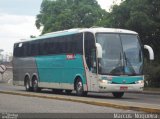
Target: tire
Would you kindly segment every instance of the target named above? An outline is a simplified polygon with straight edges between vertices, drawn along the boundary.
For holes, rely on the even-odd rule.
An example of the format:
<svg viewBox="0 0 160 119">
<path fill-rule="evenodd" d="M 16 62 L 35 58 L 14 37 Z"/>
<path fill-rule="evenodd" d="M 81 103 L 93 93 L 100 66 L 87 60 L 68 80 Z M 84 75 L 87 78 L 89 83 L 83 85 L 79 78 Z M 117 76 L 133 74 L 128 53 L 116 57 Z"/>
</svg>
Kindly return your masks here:
<svg viewBox="0 0 160 119">
<path fill-rule="evenodd" d="M 124 94 L 124 92 L 114 92 L 112 93 L 115 98 L 122 98 Z"/>
<path fill-rule="evenodd" d="M 35 76 L 32 81 L 32 85 L 34 93 L 35 92 L 40 92 L 41 90 L 38 86 L 38 80 Z"/>
<path fill-rule="evenodd" d="M 25 77 L 25 90 L 28 91 L 32 91 L 32 87 L 30 85 L 29 77 Z"/>
<path fill-rule="evenodd" d="M 82 80 L 79 78 L 78 78 L 75 85 L 76 93 L 77 96 L 86 96 L 87 94 L 88 93 L 84 91 L 83 86 Z"/>
</svg>

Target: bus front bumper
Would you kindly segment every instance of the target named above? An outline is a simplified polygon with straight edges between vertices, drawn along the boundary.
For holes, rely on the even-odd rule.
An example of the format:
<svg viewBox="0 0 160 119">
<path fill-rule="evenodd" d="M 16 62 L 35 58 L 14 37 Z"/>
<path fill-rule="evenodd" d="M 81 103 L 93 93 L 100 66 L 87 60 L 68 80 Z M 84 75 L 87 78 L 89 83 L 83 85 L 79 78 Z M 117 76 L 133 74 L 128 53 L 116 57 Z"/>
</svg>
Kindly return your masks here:
<svg viewBox="0 0 160 119">
<path fill-rule="evenodd" d="M 142 92 L 144 87 L 144 83 L 136 84 L 108 84 L 100 83 L 99 86 L 99 92 Z"/>
</svg>

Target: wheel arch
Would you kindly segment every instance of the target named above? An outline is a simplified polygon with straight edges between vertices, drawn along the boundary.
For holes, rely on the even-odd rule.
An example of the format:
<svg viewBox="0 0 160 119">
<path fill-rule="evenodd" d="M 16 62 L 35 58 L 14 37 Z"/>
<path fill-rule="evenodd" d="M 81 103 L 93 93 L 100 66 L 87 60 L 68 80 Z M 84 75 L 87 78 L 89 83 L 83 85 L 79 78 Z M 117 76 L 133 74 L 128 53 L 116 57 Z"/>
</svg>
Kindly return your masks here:
<svg viewBox="0 0 160 119">
<path fill-rule="evenodd" d="M 32 76 L 31 80 L 33 80 L 35 77 L 38 81 L 39 80 L 38 77 L 37 73 L 33 73 Z"/>
<path fill-rule="evenodd" d="M 76 88 L 76 82 L 78 79 L 82 79 L 81 80 L 84 88 L 84 80 L 82 75 L 81 74 L 77 74 L 74 79 L 74 91 Z"/>
</svg>

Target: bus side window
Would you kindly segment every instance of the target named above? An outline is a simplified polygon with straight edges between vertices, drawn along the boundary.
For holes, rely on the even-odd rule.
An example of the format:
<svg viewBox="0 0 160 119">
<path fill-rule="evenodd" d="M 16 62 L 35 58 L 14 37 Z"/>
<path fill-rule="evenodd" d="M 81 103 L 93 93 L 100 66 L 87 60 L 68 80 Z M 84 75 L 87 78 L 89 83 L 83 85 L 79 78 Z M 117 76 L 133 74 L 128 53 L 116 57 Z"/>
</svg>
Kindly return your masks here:
<svg viewBox="0 0 160 119">
<path fill-rule="evenodd" d="M 39 46 L 38 41 L 34 41 L 33 43 L 32 41 L 30 48 L 31 46 L 30 51 L 30 55 L 33 56 L 37 56 L 39 53 L 39 48 L 38 44 Z"/>
<path fill-rule="evenodd" d="M 95 44 L 94 35 L 92 33 L 86 32 L 85 35 L 84 43 L 85 49 L 85 56 L 87 65 L 90 71 L 94 72 L 95 74 L 96 72 L 96 55 Z"/>
<path fill-rule="evenodd" d="M 12 54 L 16 57 L 20 57 L 21 55 L 22 47 L 19 46 L 20 43 L 16 43 L 14 46 L 14 54 Z"/>
</svg>

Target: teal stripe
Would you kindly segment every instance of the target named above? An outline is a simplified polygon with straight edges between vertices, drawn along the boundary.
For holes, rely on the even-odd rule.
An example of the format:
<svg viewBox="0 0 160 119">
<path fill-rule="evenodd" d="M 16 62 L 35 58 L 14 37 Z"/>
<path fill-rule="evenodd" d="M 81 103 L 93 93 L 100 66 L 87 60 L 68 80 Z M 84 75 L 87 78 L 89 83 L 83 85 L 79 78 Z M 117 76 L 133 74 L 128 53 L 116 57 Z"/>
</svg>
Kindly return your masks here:
<svg viewBox="0 0 160 119">
<path fill-rule="evenodd" d="M 117 76 L 119 77 L 114 77 L 112 78 L 112 82 L 120 84 L 129 84 L 137 82 L 135 81 L 143 80 L 143 76 Z"/>
<path fill-rule="evenodd" d="M 83 64 L 82 55 L 77 55 L 76 54 L 75 59 L 69 60 L 67 60 L 66 55 L 54 55 L 52 56 L 38 56 L 36 57 L 36 61 L 38 69 L 39 74 L 40 82 L 47 82 L 64 83 L 74 83 L 74 80 L 77 75 L 79 75 L 84 76 L 84 77 L 82 77 L 83 82 L 86 83 L 85 77 L 84 75 L 84 69 Z"/>
</svg>

